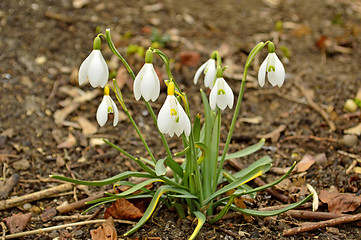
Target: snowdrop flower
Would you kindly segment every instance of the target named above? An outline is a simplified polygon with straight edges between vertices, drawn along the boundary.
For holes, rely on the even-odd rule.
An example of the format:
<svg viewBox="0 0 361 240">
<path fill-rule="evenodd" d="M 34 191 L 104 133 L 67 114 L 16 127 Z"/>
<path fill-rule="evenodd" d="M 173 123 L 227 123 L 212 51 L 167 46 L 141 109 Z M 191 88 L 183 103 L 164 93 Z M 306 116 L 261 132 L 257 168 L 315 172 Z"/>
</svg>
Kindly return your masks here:
<svg viewBox="0 0 361 240">
<path fill-rule="evenodd" d="M 233 107 L 234 97 L 232 89 L 229 86 L 226 82 L 223 77 L 219 77 L 213 87 L 210 94 L 210 106 L 212 110 L 215 110 L 217 105 L 221 110 L 222 110 L 226 109 L 227 104 L 230 109 Z"/>
<path fill-rule="evenodd" d="M 96 117 L 98 123 L 101 127 L 104 126 L 107 121 L 108 117 L 108 113 L 113 113 L 114 117 L 113 124 L 114 128 L 117 124 L 119 119 L 119 115 L 117 106 L 116 105 L 109 95 L 109 88 L 107 85 L 104 89 L 104 96 L 102 101 L 99 106 L 97 110 Z"/>
<path fill-rule="evenodd" d="M 271 84 L 272 86 L 276 86 L 280 87 L 283 85 L 285 77 L 285 70 L 283 65 L 277 56 L 275 52 L 275 49 L 273 43 L 268 43 L 269 53 L 266 58 L 261 65 L 258 74 L 258 81 L 260 86 L 263 87 L 265 83 L 266 72 L 267 74 L 268 80 Z"/>
<path fill-rule="evenodd" d="M 174 95 L 174 83 L 169 81 L 168 90 L 168 95 L 165 102 L 160 110 L 158 117 L 158 127 L 161 133 L 168 134 L 173 138 L 174 133 L 179 137 L 183 132 L 188 137 L 191 131 L 191 126 L 190 121 L 188 117 L 180 104 L 177 99 Z"/>
<path fill-rule="evenodd" d="M 160 84 L 159 79 L 156 73 L 152 63 L 153 59 L 153 54 L 152 50 L 148 49 L 146 53 L 145 62 L 144 66 L 141 69 L 134 80 L 133 87 L 135 99 L 138 100 L 143 96 L 146 102 L 150 100 L 154 101 L 157 99 L 160 93 Z"/>
<path fill-rule="evenodd" d="M 211 89 L 212 89 L 214 82 L 216 78 L 216 61 L 213 57 L 216 54 L 212 54 L 212 57 L 202 65 L 197 71 L 194 77 L 194 84 L 197 84 L 199 78 L 202 72 L 203 71 L 205 75 L 204 82 L 205 86 Z"/>
<path fill-rule="evenodd" d="M 81 85 L 86 82 L 87 78 L 88 78 L 91 85 L 91 86 L 95 88 L 99 86 L 104 87 L 108 81 L 109 76 L 109 72 L 108 67 L 104 59 L 100 50 L 101 43 L 101 39 L 98 36 L 94 39 L 93 50 L 90 54 L 83 62 L 80 67 L 79 72 L 79 85 Z"/>
</svg>

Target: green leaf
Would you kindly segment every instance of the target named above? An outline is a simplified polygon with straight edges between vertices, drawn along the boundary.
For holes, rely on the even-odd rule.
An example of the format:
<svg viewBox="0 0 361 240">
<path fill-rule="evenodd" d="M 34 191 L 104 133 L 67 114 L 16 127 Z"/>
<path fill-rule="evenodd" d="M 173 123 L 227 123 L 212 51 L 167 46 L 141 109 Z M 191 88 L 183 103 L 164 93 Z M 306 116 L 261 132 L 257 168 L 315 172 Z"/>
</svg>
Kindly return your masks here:
<svg viewBox="0 0 361 240">
<path fill-rule="evenodd" d="M 226 193 L 228 191 L 239 187 L 239 186 L 248 182 L 259 176 L 260 176 L 271 168 L 271 164 L 270 163 L 267 165 L 262 165 L 256 168 L 252 168 L 251 171 L 250 171 L 246 173 L 240 178 L 239 178 L 235 181 L 225 186 L 214 193 L 206 199 L 205 199 L 203 204 L 204 206 L 208 204 L 211 200 L 222 194 Z"/>
<path fill-rule="evenodd" d="M 80 185 L 95 186 L 102 186 L 115 183 L 115 182 L 131 177 L 149 178 L 153 178 L 155 177 L 147 173 L 143 173 L 130 171 L 128 171 L 103 180 L 95 181 L 86 181 L 74 179 L 62 176 L 54 175 L 50 175 L 51 178 L 73 183 Z"/>
<path fill-rule="evenodd" d="M 193 126 L 193 132 L 194 140 L 195 142 L 199 142 L 200 138 L 201 125 L 200 120 L 200 114 L 197 114 L 194 121 Z"/>
<path fill-rule="evenodd" d="M 190 194 L 183 194 L 181 195 L 167 195 L 171 197 L 182 198 L 193 199 L 197 199 L 199 198 L 194 195 Z"/>
<path fill-rule="evenodd" d="M 258 192 L 273 186 L 276 185 L 282 181 L 292 172 L 296 165 L 296 163 L 295 161 L 287 173 L 280 178 L 273 182 L 250 190 L 245 191 L 243 190 L 237 190 L 232 194 L 238 196 L 242 195 L 249 194 L 256 192 Z"/>
<path fill-rule="evenodd" d="M 209 221 L 211 224 L 216 222 L 222 218 L 229 210 L 235 198 L 235 196 L 231 196 L 230 199 L 218 215 Z"/>
<path fill-rule="evenodd" d="M 265 142 L 265 139 L 261 139 L 259 142 L 246 148 L 236 152 L 229 154 L 228 153 L 225 157 L 225 160 L 228 160 L 234 158 L 239 158 L 250 155 L 251 154 L 257 151 L 262 148 Z M 221 160 L 221 156 L 219 156 L 218 159 L 219 162 Z"/>
<path fill-rule="evenodd" d="M 173 170 L 174 173 L 180 176 L 180 178 L 183 178 L 183 168 L 176 162 L 175 161 L 173 158 L 167 157 L 166 156 L 164 163 Z"/>
<path fill-rule="evenodd" d="M 150 175 L 155 176 L 156 176 L 156 174 L 154 170 L 149 167 L 143 162 L 139 159 L 134 159 L 134 161 L 136 161 L 141 168 L 145 171 L 149 173 Z"/>
<path fill-rule="evenodd" d="M 291 204 L 284 208 L 272 211 L 259 211 L 255 210 L 238 208 L 238 207 L 232 205 L 231 208 L 232 209 L 241 213 L 250 215 L 255 216 L 266 217 L 278 215 L 287 211 L 298 207 L 305 203 L 312 198 L 313 194 L 310 194 L 304 199 L 298 202 Z"/>
<path fill-rule="evenodd" d="M 253 163 L 248 167 L 235 174 L 234 175 L 235 179 L 236 177 L 237 179 L 242 177 L 255 169 L 257 169 L 262 166 L 268 166 L 270 167 L 266 170 L 267 172 L 270 168 L 273 161 L 269 156 L 265 156 Z"/>
<path fill-rule="evenodd" d="M 84 214 L 86 213 L 92 209 L 98 206 L 108 203 L 116 201 L 118 199 L 112 199 L 104 201 L 103 201 L 93 205 L 94 206 L 92 206 L 88 208 L 84 211 L 80 214 Z"/>
<path fill-rule="evenodd" d="M 153 161 L 142 157 L 141 156 L 140 160 L 145 163 L 153 167 L 155 167 L 155 165 Z"/>
<path fill-rule="evenodd" d="M 124 197 L 137 191 L 146 186 L 155 182 L 164 182 L 163 180 L 159 179 L 149 179 L 141 183 L 135 185 L 129 189 L 121 193 L 117 194 L 115 194 L 107 193 L 107 195 L 113 196 Z"/>
<path fill-rule="evenodd" d="M 169 191 L 187 195 L 191 195 L 190 193 L 184 190 L 169 186 L 163 186 L 159 188 L 158 188 L 153 197 L 148 207 L 144 213 L 142 217 L 136 225 L 130 230 L 124 234 L 124 236 L 128 236 L 135 232 L 136 231 L 142 226 L 145 224 L 145 223 L 150 217 L 154 211 L 158 203 L 160 198 L 164 193 L 169 192 Z"/>
<path fill-rule="evenodd" d="M 226 171 L 224 170 L 222 170 L 222 172 L 223 176 L 227 179 L 229 183 L 236 181 L 236 178 Z M 247 191 L 253 190 L 253 188 L 246 184 L 243 184 L 239 186 L 238 189 L 244 191 L 242 192 Z M 256 193 L 252 193 L 250 194 L 253 199 L 256 197 Z"/>
<path fill-rule="evenodd" d="M 198 220 L 197 226 L 196 227 L 192 234 L 189 238 L 189 240 L 191 240 L 195 239 L 199 232 L 202 227 L 206 221 L 206 216 L 202 213 L 198 211 L 195 211 L 193 212 L 196 217 Z"/>
<path fill-rule="evenodd" d="M 157 161 L 155 168 L 155 172 L 157 176 L 164 176 L 166 173 L 166 166 L 165 168 L 164 163 L 165 159 L 161 159 Z"/>
</svg>

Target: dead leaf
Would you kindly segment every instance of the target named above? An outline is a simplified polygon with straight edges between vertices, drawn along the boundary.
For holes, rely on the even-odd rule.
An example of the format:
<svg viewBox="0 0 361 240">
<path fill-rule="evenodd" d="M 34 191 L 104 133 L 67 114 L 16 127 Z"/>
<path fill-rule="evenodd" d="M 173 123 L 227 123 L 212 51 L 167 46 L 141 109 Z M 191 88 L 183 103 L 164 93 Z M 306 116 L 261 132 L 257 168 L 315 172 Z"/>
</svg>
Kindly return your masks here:
<svg viewBox="0 0 361 240">
<path fill-rule="evenodd" d="M 83 117 L 79 117 L 78 120 L 78 122 L 82 129 L 82 131 L 84 135 L 88 135 L 95 134 L 98 130 L 97 126 L 88 120 L 87 118 Z"/>
<path fill-rule="evenodd" d="M 284 131 L 286 129 L 286 125 L 282 125 L 284 124 L 281 125 L 276 129 L 269 133 L 262 135 L 257 135 L 258 138 L 263 138 L 268 139 L 270 138 L 272 142 L 277 142 L 280 136 L 280 133 Z"/>
<path fill-rule="evenodd" d="M 252 124 L 258 124 L 262 122 L 263 120 L 264 119 L 260 116 L 255 116 L 257 117 L 247 118 L 240 118 L 239 121 Z"/>
<path fill-rule="evenodd" d="M 197 67 L 199 65 L 200 55 L 198 52 L 190 51 L 184 51 L 179 53 L 181 63 L 184 65 L 188 66 Z"/>
<path fill-rule="evenodd" d="M 62 123 L 66 118 L 66 117 L 74 111 L 79 107 L 79 104 L 74 103 L 67 106 L 62 109 L 56 110 L 53 116 L 56 124 L 62 124 Z"/>
<path fill-rule="evenodd" d="M 19 214 L 15 214 L 10 217 L 4 219 L 9 229 L 11 234 L 22 232 L 25 228 L 30 220 L 32 215 L 32 213 L 22 214 L 24 213 L 17 213 Z"/>
<path fill-rule="evenodd" d="M 344 130 L 344 133 L 346 134 L 350 134 L 359 135 L 357 136 L 361 135 L 361 123 L 359 123 L 359 124 L 351 128 Z"/>
<path fill-rule="evenodd" d="M 143 212 L 133 204 L 127 200 L 122 198 L 123 199 L 118 199 L 114 202 L 112 204 L 109 208 L 106 209 L 104 216 L 104 218 L 109 218 L 107 217 L 111 216 L 115 219 L 130 220 L 138 219 L 142 217 L 143 216 Z"/>
<path fill-rule="evenodd" d="M 70 148 L 76 145 L 77 142 L 75 137 L 70 133 L 69 134 L 67 138 L 64 142 L 59 144 L 59 145 L 56 147 L 60 149 L 65 148 Z"/>
<path fill-rule="evenodd" d="M 56 164 L 58 168 L 59 168 L 65 165 L 65 161 L 63 157 L 61 155 L 57 155 L 56 160 Z"/>
<path fill-rule="evenodd" d="M 96 229 L 90 231 L 92 239 L 93 240 L 117 240 L 118 238 L 118 237 L 114 224 L 113 218 L 112 217 L 108 217 L 110 218 L 107 218 L 106 222 L 104 223 Z"/>
<path fill-rule="evenodd" d="M 297 164 L 296 168 L 297 170 L 297 172 L 304 172 L 308 170 L 316 161 L 314 157 L 308 154 L 305 154 L 301 161 Z"/>
<path fill-rule="evenodd" d="M 319 195 L 320 200 L 323 202 L 328 204 L 328 208 L 329 212 L 338 214 L 353 211 L 358 208 L 361 204 L 361 196 L 356 196 L 356 194 L 346 193 L 339 193 L 331 192 L 323 189 Z"/>
<path fill-rule="evenodd" d="M 353 175 L 355 176 L 351 176 L 348 181 L 349 188 L 350 188 L 352 192 L 357 192 L 359 191 L 360 177 L 357 175 Z"/>
<path fill-rule="evenodd" d="M 123 86 L 127 86 L 130 91 L 133 91 L 133 81 L 130 76 L 126 69 L 124 67 L 120 67 L 117 72 L 116 79 L 118 85 L 121 90 L 125 87 Z"/>
</svg>

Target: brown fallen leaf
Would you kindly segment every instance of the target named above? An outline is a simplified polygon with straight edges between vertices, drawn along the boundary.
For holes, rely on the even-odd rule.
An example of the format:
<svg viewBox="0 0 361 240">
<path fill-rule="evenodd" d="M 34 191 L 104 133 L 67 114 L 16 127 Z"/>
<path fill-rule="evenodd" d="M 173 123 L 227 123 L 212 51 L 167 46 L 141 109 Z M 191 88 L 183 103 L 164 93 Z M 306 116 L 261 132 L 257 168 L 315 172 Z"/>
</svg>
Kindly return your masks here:
<svg viewBox="0 0 361 240">
<path fill-rule="evenodd" d="M 133 91 L 133 81 L 130 76 L 126 69 L 124 67 L 120 67 L 117 72 L 116 79 L 118 85 L 121 90 L 125 87 L 123 86 L 127 86 L 130 91 Z"/>
<path fill-rule="evenodd" d="M 281 125 L 276 129 L 269 133 L 262 135 L 257 135 L 257 138 L 263 138 L 268 139 L 270 138 L 272 142 L 277 142 L 280 136 L 280 133 L 284 131 L 286 129 L 286 125 L 282 125 L 284 124 Z"/>
<path fill-rule="evenodd" d="M 104 216 L 104 218 L 109 218 L 107 217 L 111 216 L 115 219 L 130 220 L 138 219 L 143 216 L 143 212 L 133 204 L 127 200 L 122 198 L 123 199 L 118 199 L 114 202 L 112 204 L 109 208 L 106 209 Z"/>
<path fill-rule="evenodd" d="M 57 146 L 58 149 L 69 148 L 70 148 L 76 145 L 77 142 L 75 137 L 74 137 L 70 132 L 66 140 L 62 143 L 61 143 L 58 145 Z"/>
<path fill-rule="evenodd" d="M 297 164 L 296 168 L 297 170 L 297 172 L 304 172 L 308 170 L 316 161 L 314 157 L 308 154 L 305 154 L 301 161 Z"/>
<path fill-rule="evenodd" d="M 114 224 L 113 218 L 112 217 L 108 217 L 110 218 L 107 218 L 106 222 L 104 223 L 96 229 L 90 231 L 92 239 L 93 240 L 117 240 L 118 238 L 116 230 Z"/>
<path fill-rule="evenodd" d="M 361 135 L 361 123 L 359 123 L 359 124 L 351 128 L 344 130 L 344 133 L 346 134 L 350 134 L 359 135 L 357 136 Z"/>
<path fill-rule="evenodd" d="M 346 193 L 339 193 L 331 192 L 323 189 L 319 195 L 320 200 L 323 202 L 328 204 L 328 208 L 329 212 L 339 214 L 339 213 L 343 213 L 353 211 L 358 208 L 361 204 L 361 196 L 356 196 L 356 194 Z"/>
<path fill-rule="evenodd" d="M 25 214 L 21 213 L 17 213 L 19 214 L 15 214 L 10 217 L 4 219 L 9 229 L 11 234 L 22 232 L 25 228 L 30 220 L 32 215 L 32 213 L 27 213 Z"/>
<path fill-rule="evenodd" d="M 56 124 L 62 124 L 62 123 L 66 118 L 66 117 L 74 111 L 79 107 L 79 104 L 75 103 L 73 104 L 71 104 L 61 109 L 55 111 L 54 116 L 53 114 L 54 118 Z"/>
<path fill-rule="evenodd" d="M 95 134 L 98 130 L 97 126 L 88 120 L 87 118 L 83 117 L 79 117 L 78 120 L 78 122 L 82 129 L 83 134 L 86 135 Z"/>
<path fill-rule="evenodd" d="M 188 66 L 197 67 L 199 65 L 200 55 L 198 52 L 190 51 L 184 51 L 179 53 L 181 63 L 184 65 Z"/>
</svg>

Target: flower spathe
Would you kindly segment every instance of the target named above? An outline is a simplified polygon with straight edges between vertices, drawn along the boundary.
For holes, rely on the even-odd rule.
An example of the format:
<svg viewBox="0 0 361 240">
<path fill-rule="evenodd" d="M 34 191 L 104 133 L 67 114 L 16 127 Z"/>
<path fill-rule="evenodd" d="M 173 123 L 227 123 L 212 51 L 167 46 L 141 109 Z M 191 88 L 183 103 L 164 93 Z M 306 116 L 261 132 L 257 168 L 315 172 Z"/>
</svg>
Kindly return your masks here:
<svg viewBox="0 0 361 240">
<path fill-rule="evenodd" d="M 219 77 L 216 81 L 213 88 L 212 89 L 210 95 L 210 106 L 212 110 L 215 110 L 217 105 L 221 110 L 224 110 L 227 106 L 231 109 L 233 107 L 234 97 L 232 89 L 229 86 L 226 82 L 223 77 Z"/>
<path fill-rule="evenodd" d="M 139 72 L 136 77 L 133 84 L 133 88 L 135 99 L 138 100 L 143 96 L 146 102 L 150 100 L 154 101 L 157 99 L 160 93 L 160 84 L 159 79 L 156 73 L 152 63 L 145 63 L 144 65 Z"/>
<path fill-rule="evenodd" d="M 191 126 L 190 121 L 187 115 L 175 96 L 174 97 L 174 83 L 170 81 L 168 88 L 168 95 L 158 115 L 157 122 L 160 132 L 164 134 L 168 134 L 173 138 L 174 133 L 179 137 L 183 132 L 188 137 L 191 131 Z M 173 90 L 171 89 L 169 88 L 173 88 Z"/>
<path fill-rule="evenodd" d="M 266 73 L 267 73 L 268 80 L 272 86 L 276 86 L 280 87 L 283 85 L 285 77 L 285 70 L 283 65 L 277 56 L 275 52 L 270 52 L 267 56 L 266 58 L 261 65 L 258 74 L 258 81 L 260 86 L 263 87 L 265 83 Z"/>
<path fill-rule="evenodd" d="M 99 106 L 97 110 L 96 117 L 98 123 L 101 127 L 104 126 L 108 119 L 108 113 L 113 113 L 114 116 L 113 123 L 114 128 L 117 124 L 119 119 L 119 114 L 118 109 L 115 103 L 111 98 L 109 95 L 109 89 L 107 86 L 104 90 L 104 96 L 102 101 Z"/>
<path fill-rule="evenodd" d="M 197 71 L 194 77 L 194 84 L 197 84 L 199 78 L 202 72 L 204 72 L 205 76 L 204 81 L 205 86 L 211 89 L 212 89 L 214 82 L 214 81 L 216 78 L 216 71 L 217 73 L 216 67 L 216 63 L 215 59 L 211 58 L 202 65 L 201 66 Z"/>
</svg>

